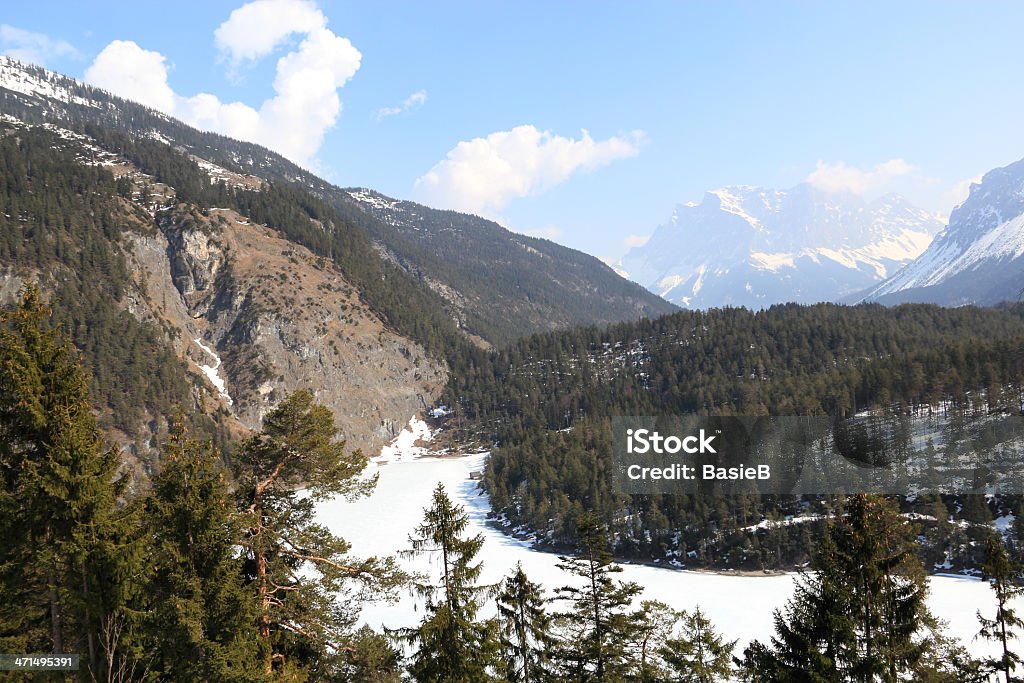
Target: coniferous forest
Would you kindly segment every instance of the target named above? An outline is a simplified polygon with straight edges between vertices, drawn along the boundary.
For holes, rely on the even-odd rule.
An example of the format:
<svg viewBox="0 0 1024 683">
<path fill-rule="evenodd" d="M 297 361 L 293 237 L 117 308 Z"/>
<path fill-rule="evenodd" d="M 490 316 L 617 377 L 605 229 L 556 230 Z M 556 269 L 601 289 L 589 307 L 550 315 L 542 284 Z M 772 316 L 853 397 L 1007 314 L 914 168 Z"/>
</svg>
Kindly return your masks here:
<svg viewBox="0 0 1024 683">
<path fill-rule="evenodd" d="M 295 392 L 268 415 L 261 430 L 234 446 L 229 457 L 189 433 L 180 415 L 162 447 L 163 464 L 147 493 L 124 500 L 124 476 L 118 473 L 118 453 L 105 439 L 93 412 L 88 380 L 80 359 L 36 289 L 28 288 L 17 306 L 5 311 L 0 353 L 0 413 L 3 525 L 0 570 L 7 597 L 0 612 L 0 648 L 12 652 L 81 652 L 81 680 L 399 680 L 403 671 L 417 681 L 712 681 L 739 678 L 757 681 L 985 680 L 986 673 L 1010 670 L 1017 656 L 1009 638 L 1022 624 L 1009 604 L 1018 593 L 1019 561 L 991 530 L 980 539 L 979 561 L 993 588 L 992 606 L 979 612 L 979 632 L 1006 645 L 1002 658 L 980 661 L 945 636 L 925 605 L 926 577 L 915 531 L 892 501 L 860 494 L 837 502 L 837 513 L 825 527 L 790 602 L 775 614 L 775 635 L 740 650 L 698 610 L 679 614 L 663 604 L 642 600 L 643 586 L 618 580 L 612 529 L 592 510 L 582 509 L 571 521 L 574 543 L 560 560 L 567 586 L 547 592 L 519 569 L 496 586 L 479 583 L 481 537 L 466 536 L 467 515 L 439 485 L 421 522 L 410 530 L 410 553 L 441 552 L 440 583 L 405 574 L 392 558 L 352 558 L 346 542 L 314 522 L 315 503 L 328 497 L 372 495 L 374 481 L 359 477 L 367 458 L 337 442 L 333 416 L 306 392 Z M 360 602 L 410 587 L 423 599 L 420 626 L 382 634 L 356 625 Z M 479 616 L 487 603 L 496 605 L 496 617 Z"/>
</svg>

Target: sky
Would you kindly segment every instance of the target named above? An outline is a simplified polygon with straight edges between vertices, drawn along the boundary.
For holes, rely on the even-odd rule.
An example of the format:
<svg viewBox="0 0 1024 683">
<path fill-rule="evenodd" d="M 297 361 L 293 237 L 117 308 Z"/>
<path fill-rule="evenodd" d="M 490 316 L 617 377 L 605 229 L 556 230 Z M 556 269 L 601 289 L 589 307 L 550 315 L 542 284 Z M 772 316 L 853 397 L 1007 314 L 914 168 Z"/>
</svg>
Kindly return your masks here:
<svg viewBox="0 0 1024 683">
<path fill-rule="evenodd" d="M 484 215 L 510 228 L 614 260 L 669 219 L 675 204 L 700 200 L 705 191 L 727 185 L 754 185 L 783 189 L 802 183 L 874 197 L 898 191 L 923 208 L 947 215 L 984 172 L 1024 157 L 1024 52 L 1018 48 L 1024 3 L 1014 1 L 788 2 L 548 1 L 426 2 L 275 0 L 156 3 L 101 2 L 83 3 L 36 1 L 7 4 L 0 16 L 0 52 L 93 83 L 207 129 L 264 144 L 340 186 L 370 187 L 387 195 Z"/>
</svg>

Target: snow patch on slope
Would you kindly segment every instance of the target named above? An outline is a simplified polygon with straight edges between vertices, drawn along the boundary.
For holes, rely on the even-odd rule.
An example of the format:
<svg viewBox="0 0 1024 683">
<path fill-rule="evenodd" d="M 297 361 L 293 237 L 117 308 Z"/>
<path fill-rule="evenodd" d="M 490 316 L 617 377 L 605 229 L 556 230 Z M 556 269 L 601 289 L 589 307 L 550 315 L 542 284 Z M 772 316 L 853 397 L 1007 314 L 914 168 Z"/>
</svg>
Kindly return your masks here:
<svg viewBox="0 0 1024 683">
<path fill-rule="evenodd" d="M 383 447 L 379 456 L 374 459 L 377 463 L 402 462 L 427 456 L 433 454 L 426 446 L 416 444 L 427 444 L 433 439 L 434 435 L 429 426 L 417 417 L 413 416 L 406 427 L 402 431 L 390 444 Z"/>
<path fill-rule="evenodd" d="M 678 275 L 671 275 L 663 278 L 656 283 L 656 289 L 658 290 L 659 296 L 665 297 L 683 282 L 684 278 Z"/>
<path fill-rule="evenodd" d="M 355 200 L 360 203 L 365 204 L 378 209 L 395 209 L 399 203 L 398 201 L 390 201 L 368 189 L 362 188 L 348 191 L 348 194 Z"/>
<path fill-rule="evenodd" d="M 756 268 L 777 273 L 782 267 L 795 268 L 795 256 L 791 253 L 773 253 L 751 252 L 750 257 L 750 263 Z"/>
<path fill-rule="evenodd" d="M 220 375 L 218 370 L 221 365 L 222 361 L 213 349 L 205 345 L 198 337 L 193 340 L 203 351 L 214 359 L 213 365 L 208 365 L 200 364 L 200 368 L 217 390 L 220 396 L 225 400 L 228 405 L 233 405 L 233 401 L 227 391 L 225 381 Z"/>
<path fill-rule="evenodd" d="M 28 65 L 23 65 L 12 59 L 4 56 L 0 56 L 0 87 L 25 95 L 39 96 L 90 107 L 99 107 L 98 103 L 72 94 L 69 89 L 57 86 L 47 80 L 31 75 L 25 71 Z"/>
</svg>

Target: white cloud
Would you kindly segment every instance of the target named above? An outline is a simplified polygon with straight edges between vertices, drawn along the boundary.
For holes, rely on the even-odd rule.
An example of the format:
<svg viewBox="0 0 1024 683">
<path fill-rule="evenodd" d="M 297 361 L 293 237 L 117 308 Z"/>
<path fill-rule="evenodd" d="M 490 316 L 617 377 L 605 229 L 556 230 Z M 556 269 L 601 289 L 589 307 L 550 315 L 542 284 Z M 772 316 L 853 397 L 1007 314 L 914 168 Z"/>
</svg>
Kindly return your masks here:
<svg viewBox="0 0 1024 683">
<path fill-rule="evenodd" d="M 23 62 L 44 66 L 52 59 L 64 57 L 78 57 L 79 53 L 71 44 L 63 40 L 52 38 L 44 34 L 21 29 L 7 24 L 0 24 L 0 53 Z"/>
<path fill-rule="evenodd" d="M 121 96 L 169 114 L 175 114 L 175 95 L 167 81 L 167 69 L 164 56 L 157 52 L 143 49 L 133 41 L 114 40 L 99 53 L 85 73 L 86 81 L 109 90 Z"/>
<path fill-rule="evenodd" d="M 301 164 L 311 165 L 326 132 L 336 122 L 342 107 L 338 91 L 359 69 L 362 55 L 349 41 L 326 28 L 326 18 L 313 4 L 302 0 L 256 0 L 235 10 L 215 32 L 215 43 L 233 65 L 267 56 L 293 34 L 304 36 L 298 46 L 278 60 L 273 86 L 275 94 L 256 109 L 243 102 L 224 103 L 215 95 L 207 93 L 185 96 L 174 93 L 169 84 L 165 56 L 145 49 L 130 41 L 114 41 L 99 54 L 84 75 L 88 82 L 181 119 L 199 128 L 262 144 Z"/>
<path fill-rule="evenodd" d="M 583 129 L 579 139 L 558 136 L 530 125 L 522 125 L 507 131 L 494 132 L 486 137 L 460 142 L 443 159 L 415 182 L 414 192 L 421 201 L 436 206 L 491 216 L 513 199 L 538 194 L 565 181 L 578 170 L 588 171 L 609 164 L 614 160 L 637 155 L 644 136 L 641 130 L 597 142 Z"/>
<path fill-rule="evenodd" d="M 833 164 L 829 164 L 819 160 L 815 170 L 807 178 L 807 182 L 820 189 L 831 192 L 848 191 L 860 195 L 880 189 L 897 177 L 913 174 L 917 169 L 902 158 L 897 158 L 879 164 L 868 170 L 864 170 L 850 166 L 841 161 Z"/>
<path fill-rule="evenodd" d="M 396 115 L 408 110 L 422 106 L 427 100 L 427 90 L 420 90 L 413 93 L 408 97 L 397 107 L 385 107 L 378 110 L 377 115 L 378 119 Z"/>
<path fill-rule="evenodd" d="M 214 33 L 215 43 L 219 50 L 235 64 L 245 61 L 253 61 L 266 56 L 293 34 L 307 34 L 325 26 L 328 21 L 316 5 L 305 0 L 256 0 L 232 11 L 227 21 L 220 25 Z"/>
<path fill-rule="evenodd" d="M 628 235 L 623 241 L 624 246 L 628 249 L 645 245 L 652 236 L 648 234 L 649 235 Z"/>
</svg>

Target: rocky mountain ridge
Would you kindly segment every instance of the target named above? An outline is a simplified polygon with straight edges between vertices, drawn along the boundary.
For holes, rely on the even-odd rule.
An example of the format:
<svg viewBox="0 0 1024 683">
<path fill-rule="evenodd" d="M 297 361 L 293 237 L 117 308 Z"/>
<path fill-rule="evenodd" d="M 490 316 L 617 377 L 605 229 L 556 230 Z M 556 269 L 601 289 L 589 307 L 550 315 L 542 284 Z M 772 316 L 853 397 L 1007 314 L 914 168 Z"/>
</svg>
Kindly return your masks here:
<svg viewBox="0 0 1024 683">
<path fill-rule="evenodd" d="M 616 265 L 621 272 L 668 300 L 690 309 L 739 304 L 756 309 L 783 302 L 809 303 L 838 300 L 880 281 L 920 254 L 943 224 L 937 217 L 917 208 L 898 195 L 888 195 L 869 202 L 853 194 L 825 192 L 805 183 L 785 191 L 748 186 L 726 187 L 706 193 L 701 202 L 678 206 L 669 222 L 658 227 L 647 243 L 633 249 Z"/>
<path fill-rule="evenodd" d="M 1005 301 L 1020 300 L 1024 281 L 1024 160 L 987 172 L 980 182 L 972 185 L 968 198 L 951 213 L 949 225 L 919 258 L 870 291 L 864 299 L 883 303 L 920 302 L 953 305 L 975 304 L 990 305 Z"/>
</svg>

